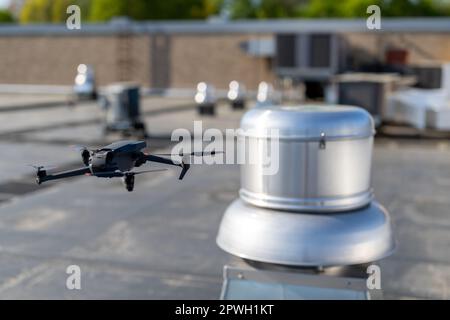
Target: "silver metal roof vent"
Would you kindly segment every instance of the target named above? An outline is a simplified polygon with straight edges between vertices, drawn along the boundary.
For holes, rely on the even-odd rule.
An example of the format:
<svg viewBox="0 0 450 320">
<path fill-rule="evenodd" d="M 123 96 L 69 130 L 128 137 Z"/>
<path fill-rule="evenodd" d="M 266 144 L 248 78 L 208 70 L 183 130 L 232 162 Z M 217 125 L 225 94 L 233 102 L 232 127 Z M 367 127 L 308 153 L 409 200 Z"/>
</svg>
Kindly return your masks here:
<svg viewBox="0 0 450 320">
<path fill-rule="evenodd" d="M 389 255 L 395 247 L 388 213 L 383 207 L 372 199 L 371 178 L 371 167 L 374 127 L 372 117 L 364 109 L 348 106 L 309 105 L 305 106 L 270 106 L 252 109 L 245 114 L 241 122 L 242 132 L 238 141 L 246 156 L 253 156 L 255 161 L 246 161 L 241 167 L 241 182 L 240 199 L 235 200 L 227 209 L 222 220 L 217 238 L 217 244 L 224 250 L 238 257 L 261 262 L 295 266 L 339 266 L 369 263 Z M 278 162 L 278 169 L 270 174 L 264 174 L 265 154 L 273 152 L 269 155 Z M 279 139 L 276 157 L 267 140 Z M 276 129 L 277 137 L 272 134 Z"/>
<path fill-rule="evenodd" d="M 240 195 L 242 199 L 251 204 L 267 208 L 299 211 L 332 212 L 359 208 L 368 204 L 372 199 L 371 178 L 371 163 L 374 127 L 371 115 L 361 108 L 342 106 L 311 106 L 300 106 L 255 108 L 245 114 L 241 122 L 241 142 L 245 144 L 246 159 L 252 157 L 256 159 L 241 166 L 241 186 Z M 274 175 L 262 174 L 266 162 L 265 157 L 270 153 L 271 161 L 278 161 L 278 170 Z M 270 143 L 261 143 L 276 138 L 268 132 L 276 132 L 279 140 L 277 154 L 270 150 Z"/>
<path fill-rule="evenodd" d="M 329 214 L 316 214 L 282 211 L 260 208 L 247 204 L 238 198 L 229 206 L 224 215 L 217 238 L 217 244 L 226 252 L 245 259 L 269 263 L 296 266 L 327 266 L 350 265 L 372 262 L 389 255 L 394 249 L 394 242 L 388 213 L 381 205 L 375 202 L 361 209 L 349 212 Z"/>
</svg>

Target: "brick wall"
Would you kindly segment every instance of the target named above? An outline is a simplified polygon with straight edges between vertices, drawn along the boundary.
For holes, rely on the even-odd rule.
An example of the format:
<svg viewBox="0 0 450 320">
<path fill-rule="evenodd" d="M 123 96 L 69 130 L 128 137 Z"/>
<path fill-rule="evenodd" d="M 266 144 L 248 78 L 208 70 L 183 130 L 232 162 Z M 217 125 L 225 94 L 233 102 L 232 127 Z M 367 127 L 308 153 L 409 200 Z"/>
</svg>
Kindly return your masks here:
<svg viewBox="0 0 450 320">
<path fill-rule="evenodd" d="M 120 63 L 122 53 L 120 47 L 122 40 L 114 36 L 104 36 L 62 37 L 58 36 L 50 37 L 0 37 L 0 83 L 17 84 L 42 84 L 65 85 L 73 84 L 77 66 L 81 63 L 89 64 L 94 66 L 98 81 L 101 85 L 120 80 L 135 80 L 147 85 L 149 81 L 150 64 L 148 58 L 150 49 L 148 36 L 132 37 L 129 43 L 128 56 L 132 63 L 128 63 L 131 75 L 126 79 L 120 69 L 124 65 Z"/>
<path fill-rule="evenodd" d="M 368 54 L 367 58 L 371 59 L 370 55 L 379 59 L 383 59 L 385 50 L 389 47 L 403 48 L 409 51 L 409 55 L 408 59 L 409 63 L 416 63 L 427 62 L 431 60 L 446 62 L 450 62 L 450 33 L 366 33 L 350 33 L 345 36 L 353 50 L 360 49 L 362 54 Z"/>
<path fill-rule="evenodd" d="M 218 88 L 227 88 L 230 81 L 234 80 L 238 80 L 243 83 L 250 89 L 255 89 L 260 81 L 274 81 L 274 75 L 271 67 L 266 58 L 257 58 L 249 56 L 240 48 L 240 44 L 251 39 L 268 37 L 263 35 L 209 35 L 178 35 L 172 36 L 171 60 L 171 83 L 172 87 L 191 88 L 197 83 L 201 81 L 205 81 L 214 85 Z"/>
<path fill-rule="evenodd" d="M 15 84 L 42 84 L 69 85 L 73 84 L 77 65 L 81 63 L 91 64 L 96 69 L 98 84 L 103 85 L 113 82 L 127 80 L 140 82 L 143 86 L 154 87 L 166 86 L 174 88 L 194 88 L 199 81 L 207 81 L 219 88 L 226 88 L 231 80 L 240 80 L 250 89 L 255 89 L 260 81 L 275 81 L 269 59 L 252 57 L 246 54 L 241 48 L 242 43 L 251 39 L 271 37 L 271 35 L 241 34 L 174 34 L 163 36 L 156 39 L 154 35 L 133 35 L 127 38 L 115 35 L 95 36 L 91 35 L 75 36 L 10 36 L 0 37 L 0 83 Z M 401 34 L 373 33 L 348 33 L 346 37 L 354 52 L 359 51 L 362 58 L 381 57 L 386 47 L 392 45 L 407 48 L 410 52 L 410 62 L 418 62 L 431 59 L 450 62 L 450 33 L 405 33 Z"/>
</svg>

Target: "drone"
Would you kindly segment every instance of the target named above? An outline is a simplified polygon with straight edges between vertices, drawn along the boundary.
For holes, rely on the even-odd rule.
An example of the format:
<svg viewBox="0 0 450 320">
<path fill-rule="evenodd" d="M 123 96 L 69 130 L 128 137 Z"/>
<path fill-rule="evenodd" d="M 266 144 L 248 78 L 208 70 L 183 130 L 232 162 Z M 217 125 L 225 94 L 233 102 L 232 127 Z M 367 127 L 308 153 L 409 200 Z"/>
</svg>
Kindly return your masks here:
<svg viewBox="0 0 450 320">
<path fill-rule="evenodd" d="M 190 167 L 190 164 L 184 161 L 182 157 L 191 156 L 207 156 L 219 153 L 215 151 L 207 152 L 195 152 L 184 154 L 179 154 L 182 160 L 180 162 L 176 162 L 171 159 L 166 158 L 163 156 L 173 156 L 169 154 L 150 155 L 141 151 L 147 147 L 146 141 L 119 141 L 103 147 L 99 149 L 91 150 L 85 147 L 80 147 L 81 159 L 84 167 L 52 174 L 47 174 L 48 167 L 40 166 L 32 166 L 37 170 L 36 177 L 36 181 L 39 185 L 47 181 L 55 180 L 84 175 L 102 178 L 114 178 L 121 177 L 125 186 L 130 193 L 134 188 L 135 176 L 141 174 L 168 170 L 164 168 L 142 171 L 132 171 L 135 167 L 139 167 L 148 162 L 152 162 L 181 167 L 181 172 L 179 176 L 179 180 L 183 179 Z"/>
</svg>

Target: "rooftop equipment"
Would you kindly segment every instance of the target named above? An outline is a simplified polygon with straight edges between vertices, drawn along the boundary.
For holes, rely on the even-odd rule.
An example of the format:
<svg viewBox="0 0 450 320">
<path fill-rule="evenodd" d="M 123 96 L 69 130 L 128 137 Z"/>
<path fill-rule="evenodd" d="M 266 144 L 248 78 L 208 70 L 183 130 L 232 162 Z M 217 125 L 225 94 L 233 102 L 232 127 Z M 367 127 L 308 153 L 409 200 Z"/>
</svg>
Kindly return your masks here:
<svg viewBox="0 0 450 320">
<path fill-rule="evenodd" d="M 448 63 L 429 70 L 421 68 L 417 75 L 419 88 L 408 88 L 397 91 L 388 97 L 387 101 L 385 117 L 388 120 L 409 125 L 421 130 L 428 128 L 436 130 L 450 130 L 450 64 Z"/>
<path fill-rule="evenodd" d="M 217 101 L 215 90 L 214 86 L 208 84 L 204 82 L 200 82 L 197 86 L 197 91 L 195 95 L 194 99 L 197 104 L 197 110 L 200 115 L 211 115 L 211 116 L 215 115 L 215 109 Z"/>
<path fill-rule="evenodd" d="M 348 73 L 335 76 L 333 80 L 336 87 L 337 101 L 338 104 L 351 105 L 356 105 L 362 107 L 372 115 L 377 126 L 383 121 L 386 113 L 386 102 L 390 94 L 394 92 L 398 84 L 402 81 L 401 77 L 395 74 L 388 73 L 384 74 L 362 73 Z"/>
<path fill-rule="evenodd" d="M 236 110 L 245 109 L 245 99 L 246 93 L 245 86 L 237 81 L 234 80 L 230 82 L 229 86 L 229 90 L 227 94 L 227 97 L 231 104 L 232 108 L 232 109 Z"/>
<path fill-rule="evenodd" d="M 276 73 L 280 76 L 297 78 L 303 80 L 326 81 L 333 75 L 338 73 L 344 70 L 346 62 L 345 49 L 345 42 L 341 35 L 330 33 L 281 33 L 276 36 L 275 65 L 276 67 Z"/>
<path fill-rule="evenodd" d="M 241 167 L 241 183 L 240 198 L 235 200 L 224 213 L 217 237 L 217 245 L 225 251 L 242 260 L 235 266 L 226 266 L 222 297 L 233 299 L 241 298 L 296 299 L 320 298 L 325 299 L 366 299 L 375 297 L 365 285 L 367 265 L 391 254 L 394 249 L 394 241 L 388 212 L 374 200 L 371 185 L 371 168 L 374 126 L 374 121 L 368 112 L 358 107 L 334 105 L 306 105 L 302 106 L 270 106 L 252 109 L 243 116 L 238 140 L 240 151 L 244 151 L 246 162 Z M 359 270 L 349 278 L 348 273 L 351 269 Z M 265 170 L 268 165 L 276 170 Z M 333 274 L 337 267 L 340 271 Z"/>
<path fill-rule="evenodd" d="M 263 81 L 259 83 L 257 93 L 257 98 L 256 107 L 260 107 L 272 105 L 276 102 L 274 100 L 276 99 L 275 95 L 275 91 L 272 85 L 272 84 Z"/>
<path fill-rule="evenodd" d="M 84 64 L 80 64 L 77 68 L 77 75 L 75 78 L 75 83 L 73 89 L 78 99 L 88 99 L 97 100 L 97 93 L 95 79 L 95 73 L 93 67 Z"/>
<path fill-rule="evenodd" d="M 143 138 L 147 136 L 145 124 L 141 119 L 140 108 L 140 92 L 139 85 L 132 83 L 116 83 L 107 87 L 105 95 L 102 100 L 102 104 L 106 111 L 105 125 L 104 129 L 105 133 L 118 132 L 125 136 L 137 136 Z"/>
<path fill-rule="evenodd" d="M 419 64 L 414 64 L 410 66 L 411 73 L 417 77 L 417 82 L 415 85 L 416 88 L 427 89 L 442 89 L 446 85 L 445 80 L 446 74 L 445 76 L 447 65 L 440 63 L 423 63 Z"/>
<path fill-rule="evenodd" d="M 241 184 L 240 195 L 243 200 L 253 205 L 275 209 L 300 211 L 331 212 L 356 209 L 366 205 L 372 200 L 372 191 L 370 181 L 372 150 L 374 130 L 372 118 L 364 109 L 344 106 L 311 106 L 282 106 L 263 108 L 255 108 L 246 113 L 240 122 L 243 132 L 240 137 L 246 148 L 245 152 L 257 158 L 252 162 L 241 165 Z M 273 137 L 256 135 L 255 132 L 267 132 L 273 129 L 277 130 L 279 137 L 279 154 L 277 158 L 279 170 L 270 176 L 261 174 L 267 164 L 265 150 L 261 150 L 260 143 L 264 142 L 268 144 Z"/>
</svg>

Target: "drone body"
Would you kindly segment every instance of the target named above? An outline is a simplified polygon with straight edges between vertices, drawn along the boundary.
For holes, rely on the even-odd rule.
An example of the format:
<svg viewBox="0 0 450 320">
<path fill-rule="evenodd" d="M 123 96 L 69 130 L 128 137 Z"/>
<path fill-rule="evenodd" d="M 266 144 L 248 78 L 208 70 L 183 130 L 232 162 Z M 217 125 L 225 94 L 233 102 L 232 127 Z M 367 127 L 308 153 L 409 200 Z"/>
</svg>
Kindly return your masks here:
<svg viewBox="0 0 450 320">
<path fill-rule="evenodd" d="M 168 169 L 158 169 L 143 171 L 132 171 L 135 167 L 139 167 L 148 162 L 153 162 L 176 166 L 183 168 L 178 179 L 182 180 L 191 165 L 182 161 L 178 163 L 170 159 L 154 155 L 149 155 L 141 151 L 148 146 L 145 141 L 119 141 L 98 149 L 92 150 L 82 147 L 81 154 L 82 161 L 85 166 L 81 168 L 52 174 L 48 174 L 43 166 L 36 167 L 37 175 L 36 182 L 40 184 L 47 181 L 55 180 L 84 175 L 105 178 L 121 177 L 128 191 L 133 191 L 135 175 L 152 172 L 162 171 Z M 181 154 L 178 156 L 203 156 L 208 154 L 202 152 L 198 153 L 194 152 L 187 154 Z M 211 152 L 207 155 L 212 155 L 216 152 Z M 172 156 L 167 154 L 164 156 Z"/>
</svg>

